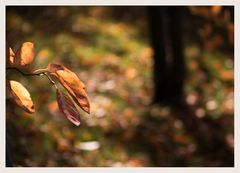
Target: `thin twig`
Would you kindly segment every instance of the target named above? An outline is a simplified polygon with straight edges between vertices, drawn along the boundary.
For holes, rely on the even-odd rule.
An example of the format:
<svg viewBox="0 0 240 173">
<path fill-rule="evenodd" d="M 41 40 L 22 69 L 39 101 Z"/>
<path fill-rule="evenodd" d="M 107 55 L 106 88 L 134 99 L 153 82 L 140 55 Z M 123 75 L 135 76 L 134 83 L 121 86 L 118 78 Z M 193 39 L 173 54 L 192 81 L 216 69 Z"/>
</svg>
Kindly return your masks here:
<svg viewBox="0 0 240 173">
<path fill-rule="evenodd" d="M 39 69 L 35 71 L 32 73 L 25 73 L 23 72 L 19 69 L 15 67 L 8 67 L 5 69 L 10 70 L 15 70 L 22 74 L 24 76 L 36 76 L 36 75 L 38 76 L 45 75 L 48 79 L 55 87 L 57 89 L 58 89 L 56 84 L 52 79 L 47 73 L 47 69 Z"/>
<path fill-rule="evenodd" d="M 5 69 L 10 70 L 15 70 L 22 74 L 24 76 L 33 76 L 40 75 L 44 73 L 44 71 L 38 71 L 40 72 L 37 71 L 33 73 L 25 73 L 23 72 L 19 69 L 15 67 L 8 67 Z"/>
</svg>

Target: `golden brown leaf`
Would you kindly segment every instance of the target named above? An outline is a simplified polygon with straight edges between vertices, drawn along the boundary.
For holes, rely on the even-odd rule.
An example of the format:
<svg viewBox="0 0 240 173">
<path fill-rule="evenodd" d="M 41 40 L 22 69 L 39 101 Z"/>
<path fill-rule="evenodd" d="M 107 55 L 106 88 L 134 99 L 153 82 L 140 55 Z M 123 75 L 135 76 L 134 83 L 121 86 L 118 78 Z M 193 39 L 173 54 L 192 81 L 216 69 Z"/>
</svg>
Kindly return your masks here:
<svg viewBox="0 0 240 173">
<path fill-rule="evenodd" d="M 77 126 L 81 125 L 80 124 L 80 115 L 77 109 L 71 99 L 68 95 L 62 92 L 57 89 L 56 94 L 58 106 L 61 112 L 65 115 L 67 119 Z"/>
<path fill-rule="evenodd" d="M 72 97 L 74 100 L 85 112 L 90 113 L 90 107 L 88 97 L 85 88 L 85 86 L 74 72 L 71 71 L 62 65 L 53 64 L 49 64 L 47 68 L 48 68 L 49 72 L 56 77 L 59 81 L 66 89 Z"/>
<path fill-rule="evenodd" d="M 9 54 L 10 52 L 9 57 L 10 64 L 13 64 L 15 58 L 15 54 L 11 48 L 9 46 Z"/>
<path fill-rule="evenodd" d="M 25 87 L 20 83 L 16 81 L 11 80 L 8 84 L 9 90 L 12 97 L 16 103 L 18 105 L 26 111 L 26 112 L 31 113 L 35 112 L 34 106 L 31 98 L 29 93 Z"/>
<path fill-rule="evenodd" d="M 15 58 L 15 54 L 11 48 L 11 47 L 8 46 L 8 43 L 6 46 L 6 66 L 8 67 L 12 65 L 13 65 L 14 60 Z"/>
<path fill-rule="evenodd" d="M 24 42 L 18 50 L 16 54 L 16 59 L 14 63 L 15 66 L 25 66 L 29 64 L 33 61 L 34 55 L 34 44 L 30 42 Z"/>
</svg>

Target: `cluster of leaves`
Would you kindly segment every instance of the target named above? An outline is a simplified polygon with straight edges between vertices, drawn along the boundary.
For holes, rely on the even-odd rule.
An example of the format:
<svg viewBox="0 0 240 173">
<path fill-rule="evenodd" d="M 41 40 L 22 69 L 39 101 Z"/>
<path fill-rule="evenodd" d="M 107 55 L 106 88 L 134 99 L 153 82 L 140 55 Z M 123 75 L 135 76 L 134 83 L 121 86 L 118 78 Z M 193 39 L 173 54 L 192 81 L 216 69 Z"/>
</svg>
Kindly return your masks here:
<svg viewBox="0 0 240 173">
<path fill-rule="evenodd" d="M 54 76 L 67 91 L 72 97 L 76 104 L 82 108 L 85 112 L 90 113 L 90 106 L 87 93 L 84 85 L 76 74 L 62 65 L 54 64 L 49 64 L 46 69 L 39 69 L 30 74 L 26 74 L 21 71 L 21 69 L 27 68 L 34 59 L 34 44 L 30 42 L 24 42 L 15 54 L 12 48 L 7 45 L 6 56 L 6 63 L 7 69 L 14 69 L 20 72 L 24 75 L 30 76 L 31 75 L 46 75 L 48 78 L 56 88 L 56 95 L 58 106 L 60 110 L 66 117 L 70 121 L 77 126 L 80 125 L 80 115 L 74 103 L 69 95 L 60 90 L 50 76 L 50 75 Z M 10 81 L 7 81 L 7 85 L 11 97 L 15 102 L 19 106 L 25 111 L 29 113 L 34 113 L 35 109 L 30 95 L 27 89 L 20 83 L 11 79 Z"/>
</svg>

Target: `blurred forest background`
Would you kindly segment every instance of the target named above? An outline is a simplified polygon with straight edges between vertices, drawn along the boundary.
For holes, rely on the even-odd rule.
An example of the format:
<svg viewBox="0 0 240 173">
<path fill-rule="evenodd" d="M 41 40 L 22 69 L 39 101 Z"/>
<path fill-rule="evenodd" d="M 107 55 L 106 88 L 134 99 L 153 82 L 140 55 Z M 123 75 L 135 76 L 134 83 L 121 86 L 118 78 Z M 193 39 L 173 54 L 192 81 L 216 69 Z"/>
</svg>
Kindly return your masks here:
<svg viewBox="0 0 240 173">
<path fill-rule="evenodd" d="M 6 102 L 6 110 L 7 124 L 6 129 L 7 143 L 10 153 L 10 158 L 13 166 L 44 166 L 53 167 L 57 166 L 92 167 L 102 166 L 133 167 L 140 166 L 144 167 L 187 166 L 234 166 L 234 72 L 234 24 L 233 7 L 226 6 L 150 7 L 129 7 L 65 6 L 54 7 L 42 6 L 6 6 L 6 34 L 9 45 L 15 50 L 26 40 L 35 43 L 36 55 L 32 69 L 44 68 L 50 63 L 60 63 L 77 73 L 81 80 L 85 83 L 91 106 L 91 111 L 90 115 L 81 112 L 81 125 L 77 127 L 70 123 L 59 111 L 57 106 L 55 89 L 46 78 L 41 76 L 25 77 L 15 71 L 6 71 L 7 79 L 12 79 L 21 82 L 30 92 L 36 108 L 36 113 L 32 114 L 25 113 L 8 98 Z M 165 68 L 166 64 L 170 64 L 170 68 Z"/>
</svg>

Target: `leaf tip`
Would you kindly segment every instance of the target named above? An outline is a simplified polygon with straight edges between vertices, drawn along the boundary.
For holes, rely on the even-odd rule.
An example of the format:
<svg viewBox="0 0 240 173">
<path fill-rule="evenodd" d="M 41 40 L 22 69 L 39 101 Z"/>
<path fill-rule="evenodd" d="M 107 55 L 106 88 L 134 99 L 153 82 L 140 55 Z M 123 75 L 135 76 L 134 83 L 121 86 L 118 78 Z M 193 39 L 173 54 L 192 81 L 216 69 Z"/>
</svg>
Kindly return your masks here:
<svg viewBox="0 0 240 173">
<path fill-rule="evenodd" d="M 84 107 L 83 106 L 84 111 L 89 114 L 90 114 L 90 107 L 88 106 Z"/>
<path fill-rule="evenodd" d="M 29 113 L 35 113 L 35 109 L 34 105 L 30 106 L 28 109 Z"/>
<path fill-rule="evenodd" d="M 71 116 L 67 116 L 67 119 L 75 125 L 78 126 L 81 124 L 79 120 L 74 117 L 70 115 Z"/>
</svg>

